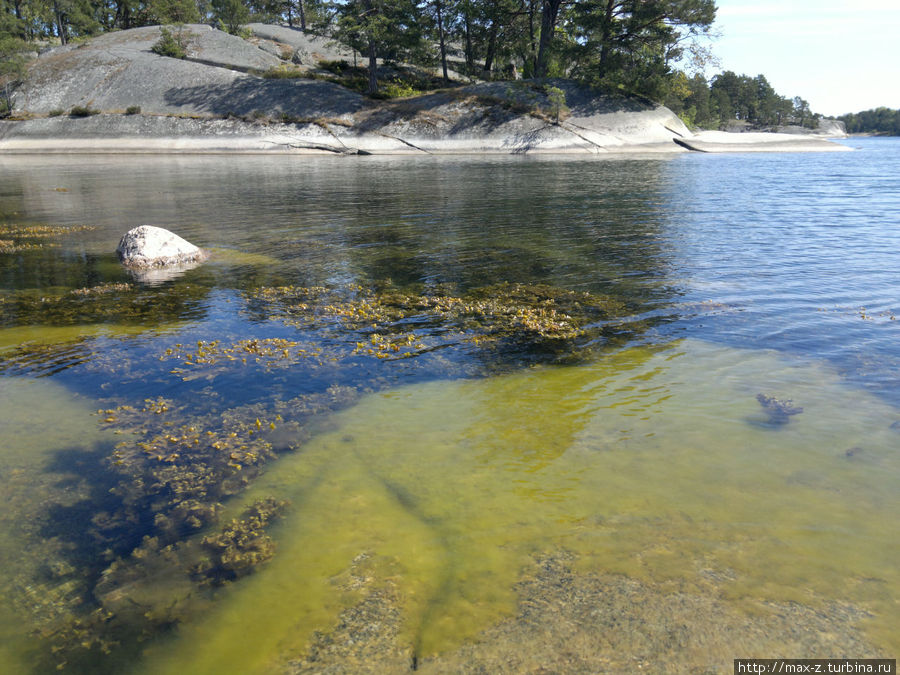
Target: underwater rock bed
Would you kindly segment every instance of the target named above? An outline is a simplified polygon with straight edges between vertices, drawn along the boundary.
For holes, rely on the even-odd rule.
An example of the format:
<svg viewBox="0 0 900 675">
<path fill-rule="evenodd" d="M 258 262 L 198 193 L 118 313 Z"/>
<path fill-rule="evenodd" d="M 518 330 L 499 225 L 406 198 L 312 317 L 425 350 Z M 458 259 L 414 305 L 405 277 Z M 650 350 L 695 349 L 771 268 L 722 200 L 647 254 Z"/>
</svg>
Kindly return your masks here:
<svg viewBox="0 0 900 675">
<path fill-rule="evenodd" d="M 195 345 L 172 344 L 154 358 L 172 380 L 211 382 L 221 374 L 248 380 L 304 372 L 331 364 L 311 393 L 284 399 L 277 395 L 233 407 L 223 400 L 200 408 L 193 401 L 156 396 L 137 404 L 119 403 L 97 411 L 99 424 L 122 439 L 99 460 L 98 473 L 89 480 L 107 495 L 101 500 L 80 503 L 73 514 L 85 529 L 60 538 L 46 551 L 48 575 L 30 581 L 14 603 L 34 617 L 35 629 L 45 645 L 46 666 L 64 670 L 126 658 L 139 644 L 196 615 L 212 600 L 214 587 L 238 581 L 277 553 L 265 530 L 289 505 L 270 497 L 258 501 L 226 525 L 219 522 L 229 500 L 249 486 L 280 453 L 302 451 L 310 423 L 356 401 L 360 387 L 341 384 L 341 368 L 367 361 L 403 361 L 449 349 L 473 349 L 485 356 L 475 370 L 456 371 L 451 360 L 420 360 L 428 377 L 483 375 L 540 361 L 552 363 L 579 358 L 644 326 L 628 322 L 629 307 L 614 298 L 539 285 L 499 284 L 457 295 L 445 288 L 424 292 L 404 291 L 388 283 L 365 287 L 262 287 L 245 293 L 243 313 L 262 329 L 260 337 L 198 340 Z M 185 307 L 207 295 L 203 286 L 174 285 L 166 295 L 134 283 L 108 282 L 53 294 L 21 291 L 0 298 L 14 323 L 73 325 L 112 321 L 146 323 L 184 313 Z M 41 374 L 58 362 L 119 378 L 147 378 L 148 366 L 119 365 L 114 354 L 98 354 L 88 338 L 60 344 L 25 344 L 5 351 L 1 369 L 9 374 Z M 365 371 L 356 378 L 368 391 L 397 383 L 394 379 Z M 266 336 L 266 327 L 275 324 L 297 331 L 297 338 Z"/>
</svg>

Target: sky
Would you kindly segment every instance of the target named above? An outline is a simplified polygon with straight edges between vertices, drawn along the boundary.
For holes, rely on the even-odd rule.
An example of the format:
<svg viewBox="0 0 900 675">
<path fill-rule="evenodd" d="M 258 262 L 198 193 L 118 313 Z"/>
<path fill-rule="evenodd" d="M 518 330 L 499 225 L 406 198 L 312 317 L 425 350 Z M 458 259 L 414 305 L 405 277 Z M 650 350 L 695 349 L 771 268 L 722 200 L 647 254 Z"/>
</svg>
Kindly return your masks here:
<svg viewBox="0 0 900 675">
<path fill-rule="evenodd" d="M 900 110 L 900 0 L 717 0 L 717 17 L 713 28 L 720 36 L 712 42 L 712 51 L 719 60 L 719 66 L 707 74 L 728 70 L 752 76 L 763 74 L 779 95 L 789 97 L 800 96 L 808 101 L 813 112 L 834 116 L 883 106 Z"/>
</svg>

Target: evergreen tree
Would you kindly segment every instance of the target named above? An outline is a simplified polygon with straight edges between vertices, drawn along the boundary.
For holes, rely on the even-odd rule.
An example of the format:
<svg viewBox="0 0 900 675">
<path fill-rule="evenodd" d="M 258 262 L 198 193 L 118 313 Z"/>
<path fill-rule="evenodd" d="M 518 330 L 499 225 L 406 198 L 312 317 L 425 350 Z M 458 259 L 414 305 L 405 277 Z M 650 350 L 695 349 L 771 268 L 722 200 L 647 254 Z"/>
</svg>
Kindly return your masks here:
<svg viewBox="0 0 900 675">
<path fill-rule="evenodd" d="M 219 21 L 227 32 L 233 35 L 237 35 L 240 33 L 242 26 L 250 21 L 250 11 L 246 4 L 241 0 L 211 0 L 211 6 L 214 18 Z"/>
<path fill-rule="evenodd" d="M 333 21 L 333 37 L 363 54 L 367 58 L 369 77 L 367 93 L 372 95 L 378 92 L 377 73 L 377 59 L 396 59 L 420 46 L 422 37 L 421 26 L 422 13 L 416 0 L 348 0 L 336 6 Z"/>
</svg>

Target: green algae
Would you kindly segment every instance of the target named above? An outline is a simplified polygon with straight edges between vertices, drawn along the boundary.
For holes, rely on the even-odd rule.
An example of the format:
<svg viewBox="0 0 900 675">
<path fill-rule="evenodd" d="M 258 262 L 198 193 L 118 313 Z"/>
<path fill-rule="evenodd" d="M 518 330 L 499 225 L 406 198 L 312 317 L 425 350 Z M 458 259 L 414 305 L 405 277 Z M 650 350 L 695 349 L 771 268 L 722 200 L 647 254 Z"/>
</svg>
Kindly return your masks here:
<svg viewBox="0 0 900 675">
<path fill-rule="evenodd" d="M 617 298 L 536 285 L 502 284 L 459 292 L 450 287 L 401 289 L 389 284 L 378 287 L 264 287 L 246 293 L 246 313 L 253 321 L 276 321 L 299 330 L 298 339 L 268 337 L 176 343 L 157 355 L 181 381 L 253 372 L 306 373 L 305 365 L 348 364 L 369 357 L 388 362 L 461 349 L 481 357 L 471 373 L 507 375 L 386 390 L 329 419 L 358 399 L 356 389 L 335 386 L 317 394 L 223 409 L 159 398 L 102 407 L 96 419 L 118 442 L 91 449 L 92 484 L 84 481 L 78 533 L 32 532 L 46 561 L 16 578 L 24 589 L 12 609 L 29 618 L 40 662 L 48 667 L 121 669 L 147 644 L 148 671 L 267 672 L 288 663 L 313 670 L 334 648 L 341 622 L 377 615 L 376 600 L 389 601 L 390 626 L 366 653 L 373 663 L 440 664 L 489 629 L 510 620 L 522 603 L 520 579 L 537 556 L 571 552 L 573 574 L 619 574 L 661 595 L 677 587 L 702 596 L 708 575 L 723 579 L 713 589 L 732 616 L 757 614 L 773 603 L 795 602 L 811 612 L 845 603 L 858 624 L 869 611 L 868 634 L 877 645 L 894 645 L 884 627 L 893 615 L 884 598 L 898 583 L 887 562 L 897 547 L 871 526 L 884 506 L 894 508 L 897 496 L 871 476 L 896 470 L 883 430 L 889 411 L 867 399 L 848 407 L 835 378 L 817 367 L 788 367 L 769 354 L 740 353 L 691 343 L 600 352 L 646 329 Z M 99 360 L 87 338 L 29 345 L 9 363 Z M 86 301 L 114 307 L 141 290 L 114 282 L 50 294 L 49 306 L 74 307 Z M 82 330 L 59 312 L 57 331 Z M 698 362 L 712 368 L 721 383 L 691 369 Z M 838 551 L 837 532 L 850 533 L 850 551 Z M 39 517 L 70 514 L 64 505 Z M 781 409 L 789 426 L 771 417 Z M 850 503 L 848 490 L 866 495 Z M 546 367 L 576 361 L 581 367 Z"/>
<path fill-rule="evenodd" d="M 265 531 L 285 505 L 279 499 L 258 500 L 230 523 L 217 529 L 223 502 L 242 491 L 277 453 L 292 452 L 307 438 L 306 423 L 356 398 L 353 389 L 334 387 L 322 393 L 208 413 L 160 398 L 98 410 L 92 416 L 80 410 L 80 419 L 54 435 L 23 427 L 33 412 L 66 424 L 68 417 L 46 411 L 44 401 L 23 412 L 18 403 L 7 410 L 21 416 L 4 419 L 4 430 L 30 440 L 25 469 L 15 465 L 16 454 L 7 450 L 4 457 L 6 503 L 11 506 L 3 521 L 4 552 L 19 552 L 5 568 L 16 572 L 1 583 L 9 602 L 0 605 L 0 630 L 9 615 L 11 645 L 6 663 L 21 657 L 35 665 L 25 670 L 118 670 L 133 657 L 138 645 L 201 613 L 211 600 L 203 588 L 222 585 L 248 575 L 274 553 L 275 547 Z M 43 436 L 49 437 L 45 458 L 53 470 L 35 463 L 31 446 Z M 67 447 L 67 439 L 90 418 L 94 417 L 82 447 Z M 60 471 L 73 471 L 72 486 L 59 495 Z M 9 392 L 19 393 L 18 380 L 10 380 Z"/>
<path fill-rule="evenodd" d="M 898 492 L 890 477 L 898 471 L 892 409 L 858 391 L 843 388 L 834 374 L 812 364 L 791 364 L 765 352 L 744 352 L 687 341 L 662 348 L 630 348 L 579 367 L 542 367 L 490 379 L 423 384 L 376 393 L 341 414 L 297 456 L 285 458 L 246 492 L 245 501 L 271 494 L 294 503 L 271 534 L 280 549 L 263 572 L 228 590 L 214 612 L 148 652 L 145 672 L 266 672 L 310 659 L 311 649 L 371 593 L 390 588 L 401 618 L 392 649 L 440 672 L 441 654 L 449 654 L 515 615 L 522 592 L 516 585 L 537 554 L 570 551 L 573 575 L 609 574 L 642 585 L 647 603 L 679 593 L 710 599 L 731 618 L 719 644 L 733 643 L 744 629 L 761 640 L 775 612 L 787 612 L 800 622 L 797 632 L 818 630 L 815 618 L 834 611 L 835 646 L 868 643 L 878 654 L 895 652 L 900 582 L 896 569 Z M 802 403 L 806 412 L 784 427 L 771 428 L 755 397 L 761 391 Z M 369 559 L 369 589 L 348 587 L 343 581 L 361 554 Z M 698 609 L 687 630 L 695 636 L 717 630 L 713 616 L 704 622 Z M 645 633 L 661 641 L 667 632 L 650 626 Z"/>
</svg>

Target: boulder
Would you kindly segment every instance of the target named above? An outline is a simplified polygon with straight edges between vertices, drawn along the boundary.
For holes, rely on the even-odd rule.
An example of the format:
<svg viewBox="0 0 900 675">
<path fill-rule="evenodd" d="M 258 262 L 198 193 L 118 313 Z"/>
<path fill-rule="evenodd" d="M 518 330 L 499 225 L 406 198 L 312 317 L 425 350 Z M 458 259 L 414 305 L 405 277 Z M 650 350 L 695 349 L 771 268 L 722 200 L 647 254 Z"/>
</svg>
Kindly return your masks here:
<svg viewBox="0 0 900 675">
<path fill-rule="evenodd" d="M 207 253 L 179 236 L 163 228 L 145 225 L 129 230 L 121 239 L 117 248 L 117 253 L 121 262 L 128 267 L 140 269 L 164 267 L 202 261 Z"/>
<path fill-rule="evenodd" d="M 297 47 L 293 53 L 292 62 L 297 65 L 313 66 L 317 64 L 311 53 L 302 47 Z"/>
</svg>

